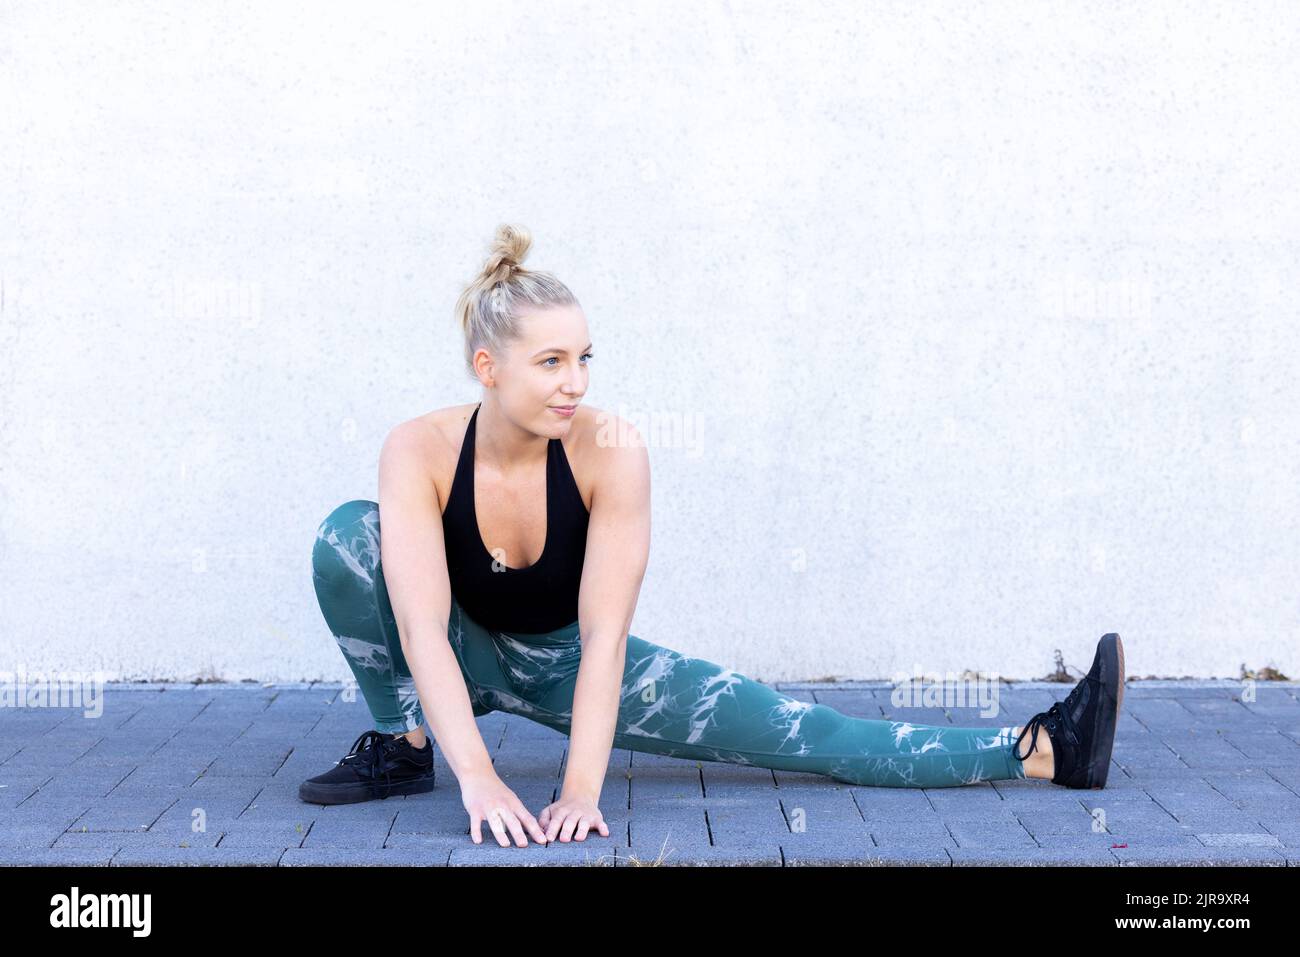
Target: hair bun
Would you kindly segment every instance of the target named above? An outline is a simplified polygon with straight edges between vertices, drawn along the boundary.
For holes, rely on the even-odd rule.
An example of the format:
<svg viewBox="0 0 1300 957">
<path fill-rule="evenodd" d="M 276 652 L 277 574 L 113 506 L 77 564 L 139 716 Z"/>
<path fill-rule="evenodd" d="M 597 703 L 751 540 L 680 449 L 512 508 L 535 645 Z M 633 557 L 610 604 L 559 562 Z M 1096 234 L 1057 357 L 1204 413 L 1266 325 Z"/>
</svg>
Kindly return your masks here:
<svg viewBox="0 0 1300 957">
<path fill-rule="evenodd" d="M 523 268 L 522 264 L 532 244 L 531 234 L 524 226 L 515 224 L 502 224 L 497 227 L 492 244 L 490 254 L 484 266 L 484 275 L 498 274 L 498 278 L 504 278 L 515 270 Z M 504 274 L 497 273 L 504 268 Z"/>
<path fill-rule="evenodd" d="M 531 233 L 524 227 L 516 224 L 501 224 L 496 229 L 487 258 L 478 276 L 461 291 L 455 306 L 455 316 L 465 335 L 465 364 L 470 377 L 476 379 L 473 358 L 479 348 L 497 352 L 520 336 L 520 316 L 524 310 L 555 306 L 579 304 L 571 290 L 549 272 L 525 269 L 522 264 L 532 245 Z"/>
</svg>

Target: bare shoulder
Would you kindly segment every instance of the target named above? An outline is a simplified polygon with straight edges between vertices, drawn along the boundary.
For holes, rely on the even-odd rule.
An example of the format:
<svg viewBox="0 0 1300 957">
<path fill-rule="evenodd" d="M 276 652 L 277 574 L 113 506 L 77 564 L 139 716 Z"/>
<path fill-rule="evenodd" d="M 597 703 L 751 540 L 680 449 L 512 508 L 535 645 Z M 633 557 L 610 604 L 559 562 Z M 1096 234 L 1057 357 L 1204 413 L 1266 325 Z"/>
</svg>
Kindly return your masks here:
<svg viewBox="0 0 1300 957">
<path fill-rule="evenodd" d="M 393 427 L 385 441 L 400 445 L 405 448 L 413 447 L 433 455 L 445 451 L 447 446 L 457 447 L 475 403 L 449 407 L 432 411 L 401 422 Z M 454 426 L 458 421 L 460 425 L 459 432 L 453 436 Z"/>
<path fill-rule="evenodd" d="M 575 418 L 574 443 L 582 451 L 592 451 L 593 456 L 607 461 L 617 456 L 620 449 L 644 447 L 645 443 L 639 432 L 630 421 L 614 413 L 593 406 L 581 405 Z"/>
<path fill-rule="evenodd" d="M 574 428 L 571 432 L 573 447 L 569 449 L 570 438 L 566 438 L 566 452 L 579 464 L 585 479 L 579 478 L 579 484 L 592 491 L 611 483 L 620 485 L 647 477 L 649 472 L 648 455 L 644 439 L 632 423 L 619 415 L 591 406 L 580 405 Z"/>
<path fill-rule="evenodd" d="M 457 450 L 463 438 L 470 418 L 478 403 L 473 402 L 441 408 L 416 417 L 407 423 L 415 430 L 427 434 L 429 440 L 435 445 L 450 447 L 452 451 Z"/>
<path fill-rule="evenodd" d="M 414 468 L 423 470 L 436 491 L 440 511 L 445 508 L 459 450 L 469 419 L 478 403 L 468 403 L 434 410 L 404 421 L 393 427 L 385 441 L 385 447 L 396 452 Z"/>
<path fill-rule="evenodd" d="M 572 426 L 562 440 L 564 450 L 585 505 L 590 510 L 597 489 L 611 485 L 625 485 L 648 478 L 649 467 L 645 441 L 632 423 L 619 415 L 585 404 L 580 404 Z M 393 428 L 384 444 L 399 452 L 417 468 L 422 463 L 436 492 L 440 510 L 445 510 L 469 420 L 478 403 L 472 402 L 431 411 L 403 422 Z"/>
</svg>

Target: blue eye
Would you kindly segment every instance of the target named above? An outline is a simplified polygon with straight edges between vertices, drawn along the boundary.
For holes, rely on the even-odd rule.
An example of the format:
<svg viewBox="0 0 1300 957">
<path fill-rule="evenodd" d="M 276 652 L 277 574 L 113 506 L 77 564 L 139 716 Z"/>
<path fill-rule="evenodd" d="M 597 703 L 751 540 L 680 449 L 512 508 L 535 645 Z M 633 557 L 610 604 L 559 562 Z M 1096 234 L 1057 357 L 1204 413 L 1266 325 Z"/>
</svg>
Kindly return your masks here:
<svg viewBox="0 0 1300 957">
<path fill-rule="evenodd" d="M 558 361 L 558 357 L 550 357 L 546 360 L 544 360 L 544 364 L 549 363 L 553 361 Z M 595 357 L 590 353 L 585 353 L 582 358 L 590 359 Z"/>
</svg>

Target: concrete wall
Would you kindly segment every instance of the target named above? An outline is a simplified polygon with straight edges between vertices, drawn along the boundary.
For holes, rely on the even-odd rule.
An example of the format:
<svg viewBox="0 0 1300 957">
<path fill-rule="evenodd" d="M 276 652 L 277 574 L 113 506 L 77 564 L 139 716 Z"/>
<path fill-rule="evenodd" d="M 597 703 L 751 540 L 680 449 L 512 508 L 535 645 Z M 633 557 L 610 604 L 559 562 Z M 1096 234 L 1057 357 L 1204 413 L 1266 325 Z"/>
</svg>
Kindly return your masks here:
<svg viewBox="0 0 1300 957">
<path fill-rule="evenodd" d="M 557 272 L 581 297 L 597 347 L 588 402 L 637 421 L 652 443 L 654 542 L 633 633 L 769 680 L 974 670 L 1027 679 L 1054 671 L 1056 650 L 1082 671 L 1103 631 L 1123 634 L 1131 675 L 1236 676 L 1242 666 L 1300 672 L 1297 398 L 1298 9 L 1294 4 L 683 3 L 420 5 L 193 5 L 5 4 L 0 42 L 0 669 L 103 669 L 121 678 L 344 679 L 349 673 L 316 607 L 308 561 L 317 524 L 343 500 L 376 497 L 377 450 L 395 422 L 481 395 L 465 375 L 451 306 L 499 221 L 521 221 L 535 233 L 530 265 Z"/>
</svg>

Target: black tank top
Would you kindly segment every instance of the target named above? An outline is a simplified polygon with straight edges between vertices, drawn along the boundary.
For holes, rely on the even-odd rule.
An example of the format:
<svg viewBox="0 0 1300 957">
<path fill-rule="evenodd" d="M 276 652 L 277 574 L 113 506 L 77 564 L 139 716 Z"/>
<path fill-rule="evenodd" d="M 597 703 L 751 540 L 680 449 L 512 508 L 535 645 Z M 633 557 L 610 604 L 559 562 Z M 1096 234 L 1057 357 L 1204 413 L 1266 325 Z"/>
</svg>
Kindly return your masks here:
<svg viewBox="0 0 1300 957">
<path fill-rule="evenodd" d="M 533 564 L 519 570 L 501 564 L 488 550 L 479 533 L 474 500 L 474 458 L 477 406 L 466 430 L 446 508 L 442 517 L 451 592 L 470 619 L 491 630 L 509 633 L 540 634 L 558 630 L 577 621 L 579 588 L 584 559 L 589 515 L 569 465 L 561 440 L 555 437 L 548 442 L 546 473 L 546 538 L 541 556 Z"/>
</svg>

